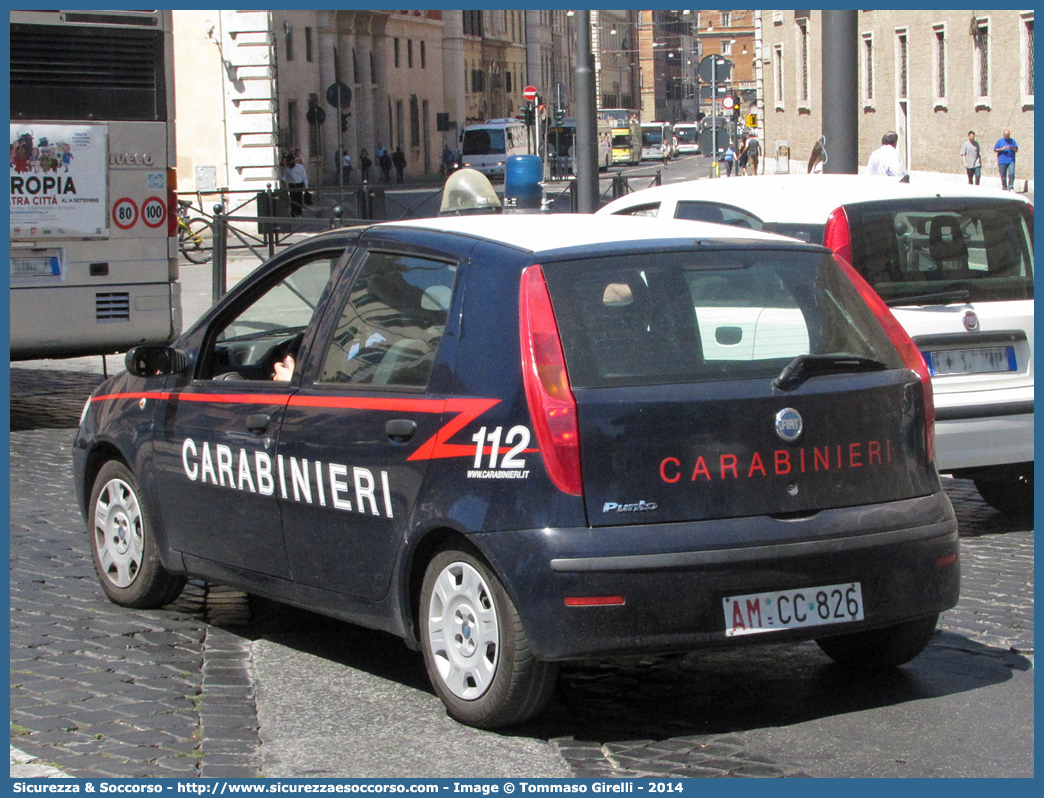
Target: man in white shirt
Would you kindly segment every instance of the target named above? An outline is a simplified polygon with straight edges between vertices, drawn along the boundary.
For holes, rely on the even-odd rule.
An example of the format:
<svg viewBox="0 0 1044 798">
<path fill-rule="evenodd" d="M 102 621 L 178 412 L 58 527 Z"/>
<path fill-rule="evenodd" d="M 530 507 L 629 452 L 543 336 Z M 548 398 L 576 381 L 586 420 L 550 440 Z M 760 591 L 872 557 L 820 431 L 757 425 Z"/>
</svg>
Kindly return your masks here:
<svg viewBox="0 0 1044 798">
<path fill-rule="evenodd" d="M 898 140 L 898 135 L 893 131 L 889 131 L 882 138 L 882 145 L 871 154 L 868 164 L 868 174 L 876 176 L 889 176 L 903 178 L 906 174 L 896 147 Z"/>
</svg>

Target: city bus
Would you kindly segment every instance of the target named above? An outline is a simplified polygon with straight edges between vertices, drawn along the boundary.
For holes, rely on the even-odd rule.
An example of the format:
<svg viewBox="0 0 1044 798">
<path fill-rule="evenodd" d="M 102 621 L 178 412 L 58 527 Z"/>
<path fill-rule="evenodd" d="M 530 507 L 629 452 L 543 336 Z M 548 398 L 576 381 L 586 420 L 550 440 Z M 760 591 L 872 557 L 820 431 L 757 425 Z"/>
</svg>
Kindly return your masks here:
<svg viewBox="0 0 1044 798">
<path fill-rule="evenodd" d="M 674 136 L 677 137 L 679 154 L 697 154 L 700 152 L 699 143 L 699 124 L 694 122 L 692 123 L 679 123 L 674 126 Z"/>
<path fill-rule="evenodd" d="M 660 146 L 666 141 L 670 150 L 668 157 L 673 153 L 673 129 L 670 122 L 653 122 L 641 124 L 642 151 L 641 156 L 642 160 L 660 160 L 663 156 Z"/>
<path fill-rule="evenodd" d="M 463 167 L 472 168 L 491 178 L 503 180 L 505 175 L 505 165 L 507 157 L 514 155 L 525 155 L 530 153 L 526 127 L 520 120 L 513 118 L 501 118 L 466 126 L 461 133 L 459 140 Z"/>
<path fill-rule="evenodd" d="M 575 155 L 576 121 L 574 117 L 566 117 L 559 126 L 548 127 L 547 142 L 550 155 L 549 168 L 552 177 L 563 177 L 575 174 Z M 597 161 L 599 172 L 608 169 L 613 163 L 611 126 L 607 120 L 600 117 L 596 121 Z"/>
<path fill-rule="evenodd" d="M 142 343 L 167 343 L 182 331 L 181 289 L 178 278 L 172 33 L 171 11 L 10 11 L 10 256 L 10 359 L 54 358 L 122 352 Z"/>
<path fill-rule="evenodd" d="M 599 117 L 608 121 L 610 125 L 612 156 L 612 163 L 617 164 L 637 165 L 641 159 L 641 131 L 637 112 L 629 109 L 604 109 L 599 112 Z"/>
</svg>

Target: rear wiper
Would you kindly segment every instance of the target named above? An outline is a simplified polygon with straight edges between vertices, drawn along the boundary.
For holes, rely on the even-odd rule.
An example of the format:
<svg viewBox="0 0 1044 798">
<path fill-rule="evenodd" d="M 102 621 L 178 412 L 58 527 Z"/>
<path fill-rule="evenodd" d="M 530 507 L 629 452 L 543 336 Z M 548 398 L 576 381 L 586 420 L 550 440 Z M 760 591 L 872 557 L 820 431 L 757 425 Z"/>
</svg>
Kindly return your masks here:
<svg viewBox="0 0 1044 798">
<path fill-rule="evenodd" d="M 921 304 L 942 302 L 961 301 L 966 302 L 970 296 L 970 292 L 966 289 L 958 289 L 950 291 L 944 291 L 917 295 L 898 297 L 894 297 L 884 301 L 890 307 L 900 306 L 912 304 Z"/>
<path fill-rule="evenodd" d="M 772 382 L 773 387 L 783 390 L 788 390 L 812 376 L 839 373 L 846 373 L 884 370 L 888 367 L 883 362 L 870 358 L 854 355 L 839 354 L 831 355 L 803 354 L 793 359 Z"/>
</svg>

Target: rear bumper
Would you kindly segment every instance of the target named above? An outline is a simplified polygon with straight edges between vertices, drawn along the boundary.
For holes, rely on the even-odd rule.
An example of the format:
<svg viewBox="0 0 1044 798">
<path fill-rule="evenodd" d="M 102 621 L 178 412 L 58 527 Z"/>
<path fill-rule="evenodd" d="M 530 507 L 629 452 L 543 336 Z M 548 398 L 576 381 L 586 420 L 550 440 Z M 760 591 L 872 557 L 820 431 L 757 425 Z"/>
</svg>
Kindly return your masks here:
<svg viewBox="0 0 1044 798">
<path fill-rule="evenodd" d="M 783 520 L 764 517 L 690 523 L 591 529 L 549 529 L 486 533 L 474 536 L 512 595 L 535 652 L 543 659 L 565 659 L 626 654 L 672 652 L 740 641 L 726 636 L 723 597 L 854 582 L 862 585 L 865 620 L 854 623 L 775 631 L 743 637 L 743 642 L 793 641 L 888 625 L 949 609 L 958 601 L 959 575 L 957 524 L 947 497 L 941 494 L 879 505 L 825 511 L 808 518 Z M 566 606 L 565 598 L 623 596 L 623 605 Z"/>
<path fill-rule="evenodd" d="M 936 461 L 939 471 L 943 473 L 956 469 L 1030 462 L 1034 460 L 1034 418 L 1032 401 L 1004 406 L 1024 412 L 984 415 L 981 408 L 939 408 L 936 426 Z"/>
</svg>

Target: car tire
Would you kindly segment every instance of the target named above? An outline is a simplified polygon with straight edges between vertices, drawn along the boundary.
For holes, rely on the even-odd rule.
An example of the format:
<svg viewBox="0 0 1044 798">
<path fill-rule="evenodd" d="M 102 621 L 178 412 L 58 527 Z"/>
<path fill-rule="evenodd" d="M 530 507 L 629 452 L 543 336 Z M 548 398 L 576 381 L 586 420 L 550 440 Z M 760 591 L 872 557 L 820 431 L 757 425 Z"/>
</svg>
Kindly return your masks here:
<svg viewBox="0 0 1044 798">
<path fill-rule="evenodd" d="M 1018 516 L 1032 515 L 1034 502 L 1033 491 L 1033 467 L 1020 472 L 999 477 L 991 476 L 974 480 L 975 486 L 983 500 L 993 508 L 1003 513 Z"/>
<path fill-rule="evenodd" d="M 100 470 L 94 482 L 89 503 L 88 531 L 94 566 L 103 590 L 112 602 L 121 606 L 143 609 L 154 609 L 170 603 L 180 594 L 186 581 L 184 577 L 172 575 L 164 569 L 160 560 L 148 513 L 133 473 L 120 461 L 109 461 Z"/>
<path fill-rule="evenodd" d="M 462 723 L 488 729 L 519 724 L 541 711 L 552 694 L 557 676 L 557 664 L 538 660 L 532 653 L 523 625 L 505 589 L 490 567 L 478 556 L 466 551 L 450 549 L 439 552 L 428 564 L 422 586 L 420 608 L 421 645 L 429 678 L 451 716 Z"/>
<path fill-rule="evenodd" d="M 938 621 L 938 613 L 880 629 L 851 633 L 817 639 L 817 644 L 828 656 L 840 665 L 861 670 L 877 670 L 897 667 L 906 663 L 918 656 L 930 642 Z"/>
</svg>

